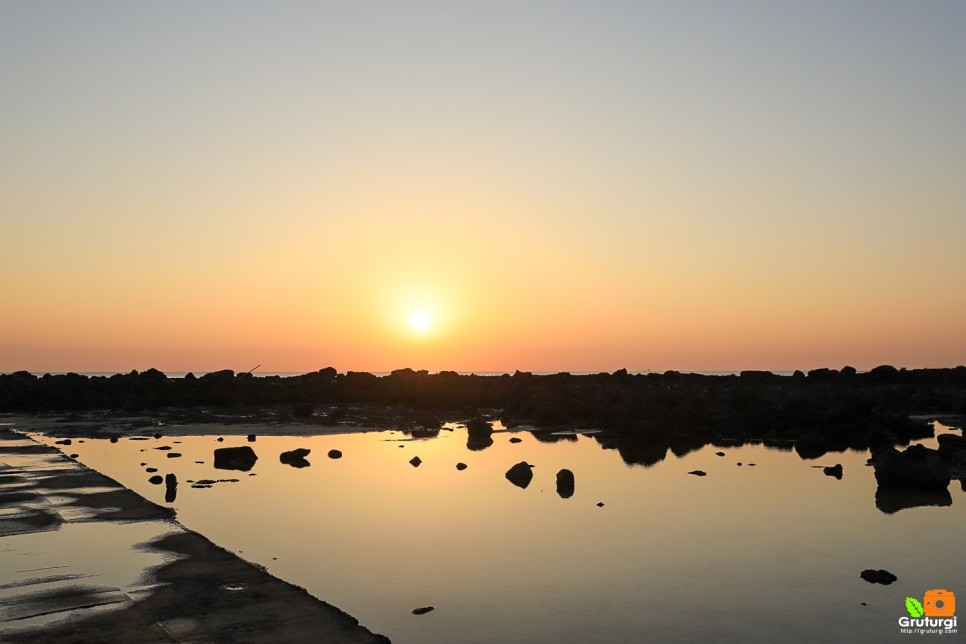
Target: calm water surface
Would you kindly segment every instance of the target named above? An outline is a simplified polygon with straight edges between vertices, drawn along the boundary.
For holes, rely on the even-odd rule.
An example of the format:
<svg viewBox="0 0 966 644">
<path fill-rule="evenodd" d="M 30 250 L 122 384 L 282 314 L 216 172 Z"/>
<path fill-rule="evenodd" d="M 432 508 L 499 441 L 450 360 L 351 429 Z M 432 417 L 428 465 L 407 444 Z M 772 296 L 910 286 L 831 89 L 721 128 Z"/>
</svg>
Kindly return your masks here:
<svg viewBox="0 0 966 644">
<path fill-rule="evenodd" d="M 142 440 L 84 440 L 64 449 L 82 462 L 163 505 L 165 488 L 148 483 L 147 466 L 176 474 L 180 482 L 174 505 L 181 523 L 357 617 L 363 625 L 398 642 L 500 642 L 775 641 L 909 641 L 897 631 L 906 595 L 921 598 L 926 589 L 943 588 L 966 595 L 966 558 L 961 555 L 966 526 L 966 497 L 955 480 L 951 487 L 953 506 L 912 508 L 889 515 L 875 508 L 875 481 L 865 452 L 830 454 L 817 461 L 802 461 L 794 453 L 755 446 L 704 449 L 648 467 L 626 465 L 615 450 L 603 450 L 591 436 L 544 444 L 527 432 L 493 434 L 494 444 L 484 451 L 468 451 L 465 431 L 458 429 L 419 441 L 397 431 L 303 437 L 231 437 L 192 436 Z M 249 473 L 213 468 L 213 449 L 250 444 L 260 457 Z M 522 490 L 503 477 L 508 468 L 523 459 L 534 465 L 531 485 Z M 575 472 L 576 493 L 565 500 L 555 492 L 555 475 L 563 467 Z M 872 585 L 859 578 L 860 570 L 886 568 L 900 578 L 891 586 Z M 300 447 L 310 448 L 309 467 L 296 468 L 279 462 L 280 452 Z M 842 463 L 845 477 L 838 481 L 813 466 Z M 204 479 L 239 479 L 202 489 L 188 483 Z M 434 605 L 430 614 L 413 616 L 412 608 Z M 343 451 L 341 460 L 327 458 L 330 448 Z M 423 464 L 414 468 L 408 461 L 418 454 Z M 707 472 L 706 478 L 687 474 L 696 468 Z"/>
</svg>

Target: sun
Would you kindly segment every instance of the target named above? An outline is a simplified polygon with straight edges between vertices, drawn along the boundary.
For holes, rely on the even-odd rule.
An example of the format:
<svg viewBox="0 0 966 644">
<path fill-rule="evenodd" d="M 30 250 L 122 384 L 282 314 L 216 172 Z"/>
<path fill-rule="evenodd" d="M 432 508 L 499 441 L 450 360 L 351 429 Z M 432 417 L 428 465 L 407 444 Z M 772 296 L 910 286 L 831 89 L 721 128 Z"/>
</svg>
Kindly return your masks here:
<svg viewBox="0 0 966 644">
<path fill-rule="evenodd" d="M 410 327 L 415 331 L 421 333 L 427 332 L 433 326 L 433 319 L 430 313 L 423 309 L 410 312 L 409 321 Z"/>
</svg>

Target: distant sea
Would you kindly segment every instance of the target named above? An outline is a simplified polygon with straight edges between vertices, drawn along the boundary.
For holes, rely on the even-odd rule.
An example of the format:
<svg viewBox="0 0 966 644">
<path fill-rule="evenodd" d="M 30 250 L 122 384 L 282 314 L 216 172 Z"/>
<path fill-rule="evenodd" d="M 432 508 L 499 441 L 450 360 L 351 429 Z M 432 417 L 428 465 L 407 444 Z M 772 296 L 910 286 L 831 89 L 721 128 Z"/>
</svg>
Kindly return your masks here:
<svg viewBox="0 0 966 644">
<path fill-rule="evenodd" d="M 47 374 L 54 375 L 64 375 L 71 373 L 89 377 L 110 377 L 125 372 L 29 372 L 39 377 Z M 290 377 L 304 375 L 311 372 L 294 371 L 290 372 L 265 372 L 253 372 L 254 377 Z M 471 372 L 457 371 L 461 375 L 498 376 L 505 375 L 512 375 L 513 372 L 501 371 L 475 371 Z M 681 371 L 681 373 L 692 373 L 702 375 L 712 375 L 716 376 L 739 375 L 741 371 Z M 196 372 L 164 372 L 168 378 L 183 378 L 189 373 L 199 377 L 210 372 L 198 371 Z M 602 373 L 602 371 L 571 371 L 571 375 L 591 375 Z M 632 375 L 644 375 L 654 373 L 664 373 L 664 371 L 628 371 Z M 544 372 L 534 371 L 533 375 L 554 375 L 560 371 L 548 371 Z M 773 374 L 787 376 L 793 375 L 794 371 L 772 371 Z M 377 376 L 388 376 L 392 372 L 369 372 Z M 2 372 L 6 374 L 12 372 Z"/>
</svg>

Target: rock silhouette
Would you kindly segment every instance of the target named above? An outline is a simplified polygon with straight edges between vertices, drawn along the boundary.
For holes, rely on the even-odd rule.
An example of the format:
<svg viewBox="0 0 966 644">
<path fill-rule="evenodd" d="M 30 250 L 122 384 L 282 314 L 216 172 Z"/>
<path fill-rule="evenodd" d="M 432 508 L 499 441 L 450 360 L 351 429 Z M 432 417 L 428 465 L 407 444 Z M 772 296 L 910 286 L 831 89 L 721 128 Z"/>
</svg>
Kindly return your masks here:
<svg viewBox="0 0 966 644">
<path fill-rule="evenodd" d="M 951 478 L 951 469 L 941 458 L 939 452 L 920 445 L 914 445 L 901 452 L 892 447 L 881 449 L 873 454 L 872 459 L 876 481 L 880 487 L 898 490 L 942 490 L 948 488 Z"/>
<path fill-rule="evenodd" d="M 474 451 L 481 451 L 493 445 L 492 433 L 493 433 L 491 424 L 485 420 L 477 416 L 466 422 L 465 425 L 467 429 L 467 449 Z"/>
<path fill-rule="evenodd" d="M 514 465 L 506 472 L 505 477 L 513 484 L 524 489 L 528 487 L 533 477 L 531 469 L 534 466 L 527 463 L 525 460 Z"/>
<path fill-rule="evenodd" d="M 327 454 L 330 459 L 337 459 L 342 458 L 343 454 L 340 450 L 336 449 L 331 449 Z"/>
<path fill-rule="evenodd" d="M 569 498 L 573 496 L 575 489 L 575 478 L 573 472 L 568 469 L 560 469 L 556 476 L 556 490 L 558 495 L 562 498 Z"/>
<path fill-rule="evenodd" d="M 418 456 L 414 456 L 409 462 L 413 467 L 418 467 L 421 465 L 422 461 Z"/>
<path fill-rule="evenodd" d="M 173 503 L 176 499 L 178 482 L 176 475 L 172 473 L 167 473 L 164 480 L 166 489 L 165 496 L 165 501 L 168 503 Z"/>
<path fill-rule="evenodd" d="M 823 472 L 826 476 L 830 476 L 840 480 L 843 475 L 843 468 L 841 464 L 835 464 L 837 465 L 823 467 Z"/>
<path fill-rule="evenodd" d="M 311 450 L 307 448 L 297 448 L 297 449 L 281 453 L 279 459 L 281 463 L 297 468 L 303 468 L 312 465 L 306 459 Z"/>
<path fill-rule="evenodd" d="M 867 569 L 860 572 L 860 577 L 867 582 L 872 583 L 886 585 L 892 584 L 893 582 L 897 581 L 897 577 L 893 574 L 883 569 L 877 570 Z"/>
<path fill-rule="evenodd" d="M 214 467 L 217 469 L 223 469 L 245 471 L 251 470 L 258 458 L 252 447 L 247 446 L 235 447 L 218 448 L 214 450 Z"/>
</svg>

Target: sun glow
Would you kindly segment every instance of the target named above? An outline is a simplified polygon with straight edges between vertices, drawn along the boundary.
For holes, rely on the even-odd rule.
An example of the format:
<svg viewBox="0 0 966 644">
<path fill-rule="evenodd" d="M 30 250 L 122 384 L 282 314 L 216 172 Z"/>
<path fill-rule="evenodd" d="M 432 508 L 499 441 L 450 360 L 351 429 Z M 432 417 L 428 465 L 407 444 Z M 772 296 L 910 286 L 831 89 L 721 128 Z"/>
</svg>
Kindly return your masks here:
<svg viewBox="0 0 966 644">
<path fill-rule="evenodd" d="M 430 313 L 425 310 L 417 310 L 412 312 L 409 317 L 409 323 L 411 328 L 416 332 L 423 333 L 429 330 L 433 323 L 433 319 Z"/>
</svg>

